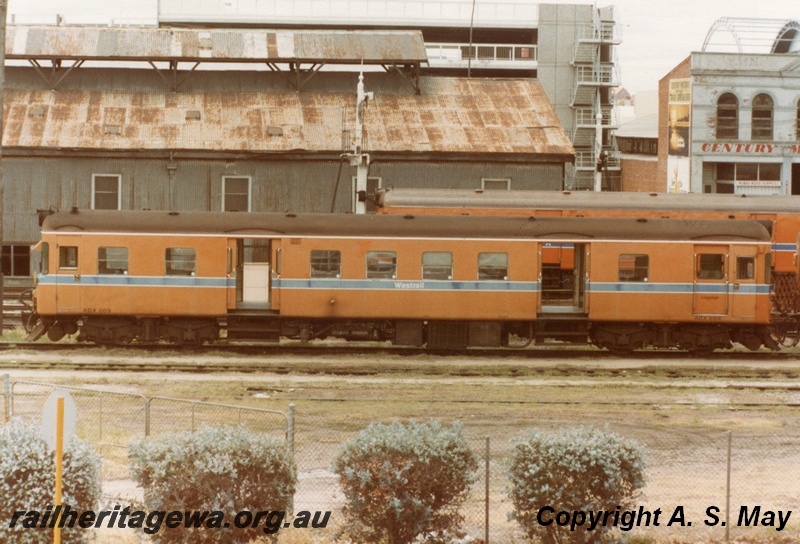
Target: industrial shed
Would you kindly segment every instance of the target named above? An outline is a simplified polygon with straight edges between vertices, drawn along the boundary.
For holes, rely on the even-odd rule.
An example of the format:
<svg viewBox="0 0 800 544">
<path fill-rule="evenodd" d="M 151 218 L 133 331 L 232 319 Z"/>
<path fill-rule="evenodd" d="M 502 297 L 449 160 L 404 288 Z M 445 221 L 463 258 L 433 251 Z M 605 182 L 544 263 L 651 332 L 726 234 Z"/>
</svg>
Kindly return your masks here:
<svg viewBox="0 0 800 544">
<path fill-rule="evenodd" d="M 365 113 L 366 150 L 371 155 L 370 191 L 382 187 L 425 187 L 475 189 L 562 189 L 566 163 L 573 162 L 574 150 L 538 82 L 534 80 L 419 77 L 419 64 L 426 62 L 419 32 L 126 29 L 102 28 L 76 30 L 66 27 L 8 28 L 8 58 L 27 65 L 7 67 L 3 133 L 5 178 L 5 245 L 21 252 L 38 238 L 37 209 L 97 208 L 247 211 L 346 212 L 352 209 L 354 169 L 340 155 L 350 149 L 355 121 L 357 71 L 324 70 L 325 64 L 364 64 L 366 90 L 375 94 Z M 9 276 L 27 276 L 24 258 L 9 261 Z"/>
</svg>

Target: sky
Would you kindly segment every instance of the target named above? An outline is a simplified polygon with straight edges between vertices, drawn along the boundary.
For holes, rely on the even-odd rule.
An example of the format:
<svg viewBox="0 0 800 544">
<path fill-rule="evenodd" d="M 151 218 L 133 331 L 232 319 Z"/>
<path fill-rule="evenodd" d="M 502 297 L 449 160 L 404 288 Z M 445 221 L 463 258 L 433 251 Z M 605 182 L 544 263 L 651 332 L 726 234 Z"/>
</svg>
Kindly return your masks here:
<svg viewBox="0 0 800 544">
<path fill-rule="evenodd" d="M 620 0 L 605 2 L 597 0 L 597 7 L 614 6 L 622 42 L 617 48 L 620 82 L 631 94 L 658 89 L 658 81 L 692 52 L 701 50 L 707 34 L 717 20 L 723 17 L 732 18 L 790 19 L 800 21 L 800 3 L 796 0 L 773 0 L 769 2 L 754 0 Z M 9 0 L 9 16 L 16 14 L 21 20 L 36 17 L 54 23 L 56 13 L 63 14 L 67 23 L 108 23 L 111 18 L 121 22 L 132 22 L 144 20 L 156 13 L 158 0 Z M 730 48 L 730 33 L 718 32 L 715 36 L 716 43 L 724 40 Z M 587 0 L 550 0 L 549 3 L 587 4 Z M 474 0 L 480 3 L 494 0 Z"/>
</svg>

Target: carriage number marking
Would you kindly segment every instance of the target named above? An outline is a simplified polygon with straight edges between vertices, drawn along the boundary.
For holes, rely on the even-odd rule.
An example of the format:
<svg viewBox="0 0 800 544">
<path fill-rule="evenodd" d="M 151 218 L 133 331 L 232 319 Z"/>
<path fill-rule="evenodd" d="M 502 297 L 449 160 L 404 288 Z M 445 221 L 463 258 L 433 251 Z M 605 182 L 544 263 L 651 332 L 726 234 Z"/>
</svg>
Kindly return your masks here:
<svg viewBox="0 0 800 544">
<path fill-rule="evenodd" d="M 86 308 L 85 307 L 84 312 L 88 314 L 110 314 L 112 309 L 108 308 Z"/>
</svg>

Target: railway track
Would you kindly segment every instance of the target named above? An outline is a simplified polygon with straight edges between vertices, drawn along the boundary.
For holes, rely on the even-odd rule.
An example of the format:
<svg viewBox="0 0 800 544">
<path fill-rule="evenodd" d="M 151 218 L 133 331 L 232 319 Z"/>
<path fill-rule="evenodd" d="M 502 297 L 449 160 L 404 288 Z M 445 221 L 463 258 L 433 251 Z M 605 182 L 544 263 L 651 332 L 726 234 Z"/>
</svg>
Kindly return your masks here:
<svg viewBox="0 0 800 544">
<path fill-rule="evenodd" d="M 797 350 L 759 353 L 730 351 L 720 352 L 701 358 L 691 357 L 682 351 L 638 351 L 628 358 L 620 358 L 608 352 L 590 348 L 531 348 L 523 350 L 482 349 L 425 351 L 419 349 L 345 345 L 312 346 L 297 344 L 257 345 L 225 344 L 201 347 L 180 347 L 164 344 L 141 346 L 111 347 L 82 344 L 2 343 L 0 347 L 0 371 L 39 370 L 121 372 L 164 372 L 193 374 L 216 373 L 256 373 L 349 376 L 401 375 L 409 373 L 438 377 L 457 377 L 496 376 L 500 377 L 629 378 L 665 377 L 670 379 L 703 378 L 767 380 L 800 380 L 800 354 Z"/>
</svg>

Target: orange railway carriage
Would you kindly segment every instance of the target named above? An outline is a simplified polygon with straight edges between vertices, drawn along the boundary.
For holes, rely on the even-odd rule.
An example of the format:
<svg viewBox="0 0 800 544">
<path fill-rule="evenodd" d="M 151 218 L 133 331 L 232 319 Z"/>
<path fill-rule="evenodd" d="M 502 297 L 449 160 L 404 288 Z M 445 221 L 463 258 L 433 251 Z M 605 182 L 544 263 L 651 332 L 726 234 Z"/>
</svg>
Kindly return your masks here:
<svg viewBox="0 0 800 544">
<path fill-rule="evenodd" d="M 800 232 L 800 196 L 757 196 L 714 194 L 685 194 L 663 193 L 565 191 L 499 191 L 401 188 L 382 191 L 378 199 L 379 213 L 401 214 L 498 215 L 581 217 L 621 217 L 770 220 L 776 224 L 773 233 L 773 268 L 778 273 L 797 273 L 797 245 Z"/>
<path fill-rule="evenodd" d="M 623 350 L 653 345 L 701 350 L 727 346 L 734 340 L 754 348 L 769 343 L 769 232 L 761 222 L 732 220 L 486 217 L 115 211 L 72 211 L 47 215 L 42 226 L 42 267 L 33 298 L 39 321 L 29 338 L 47 334 L 53 340 L 79 332 L 79 340 L 109 343 L 134 341 L 213 342 L 224 329 L 229 340 L 309 339 L 331 337 L 433 347 L 506 346 L 513 334 L 534 341 L 554 338 Z M 542 255 L 554 245 L 572 247 L 574 264 L 568 278 L 554 275 Z"/>
</svg>

